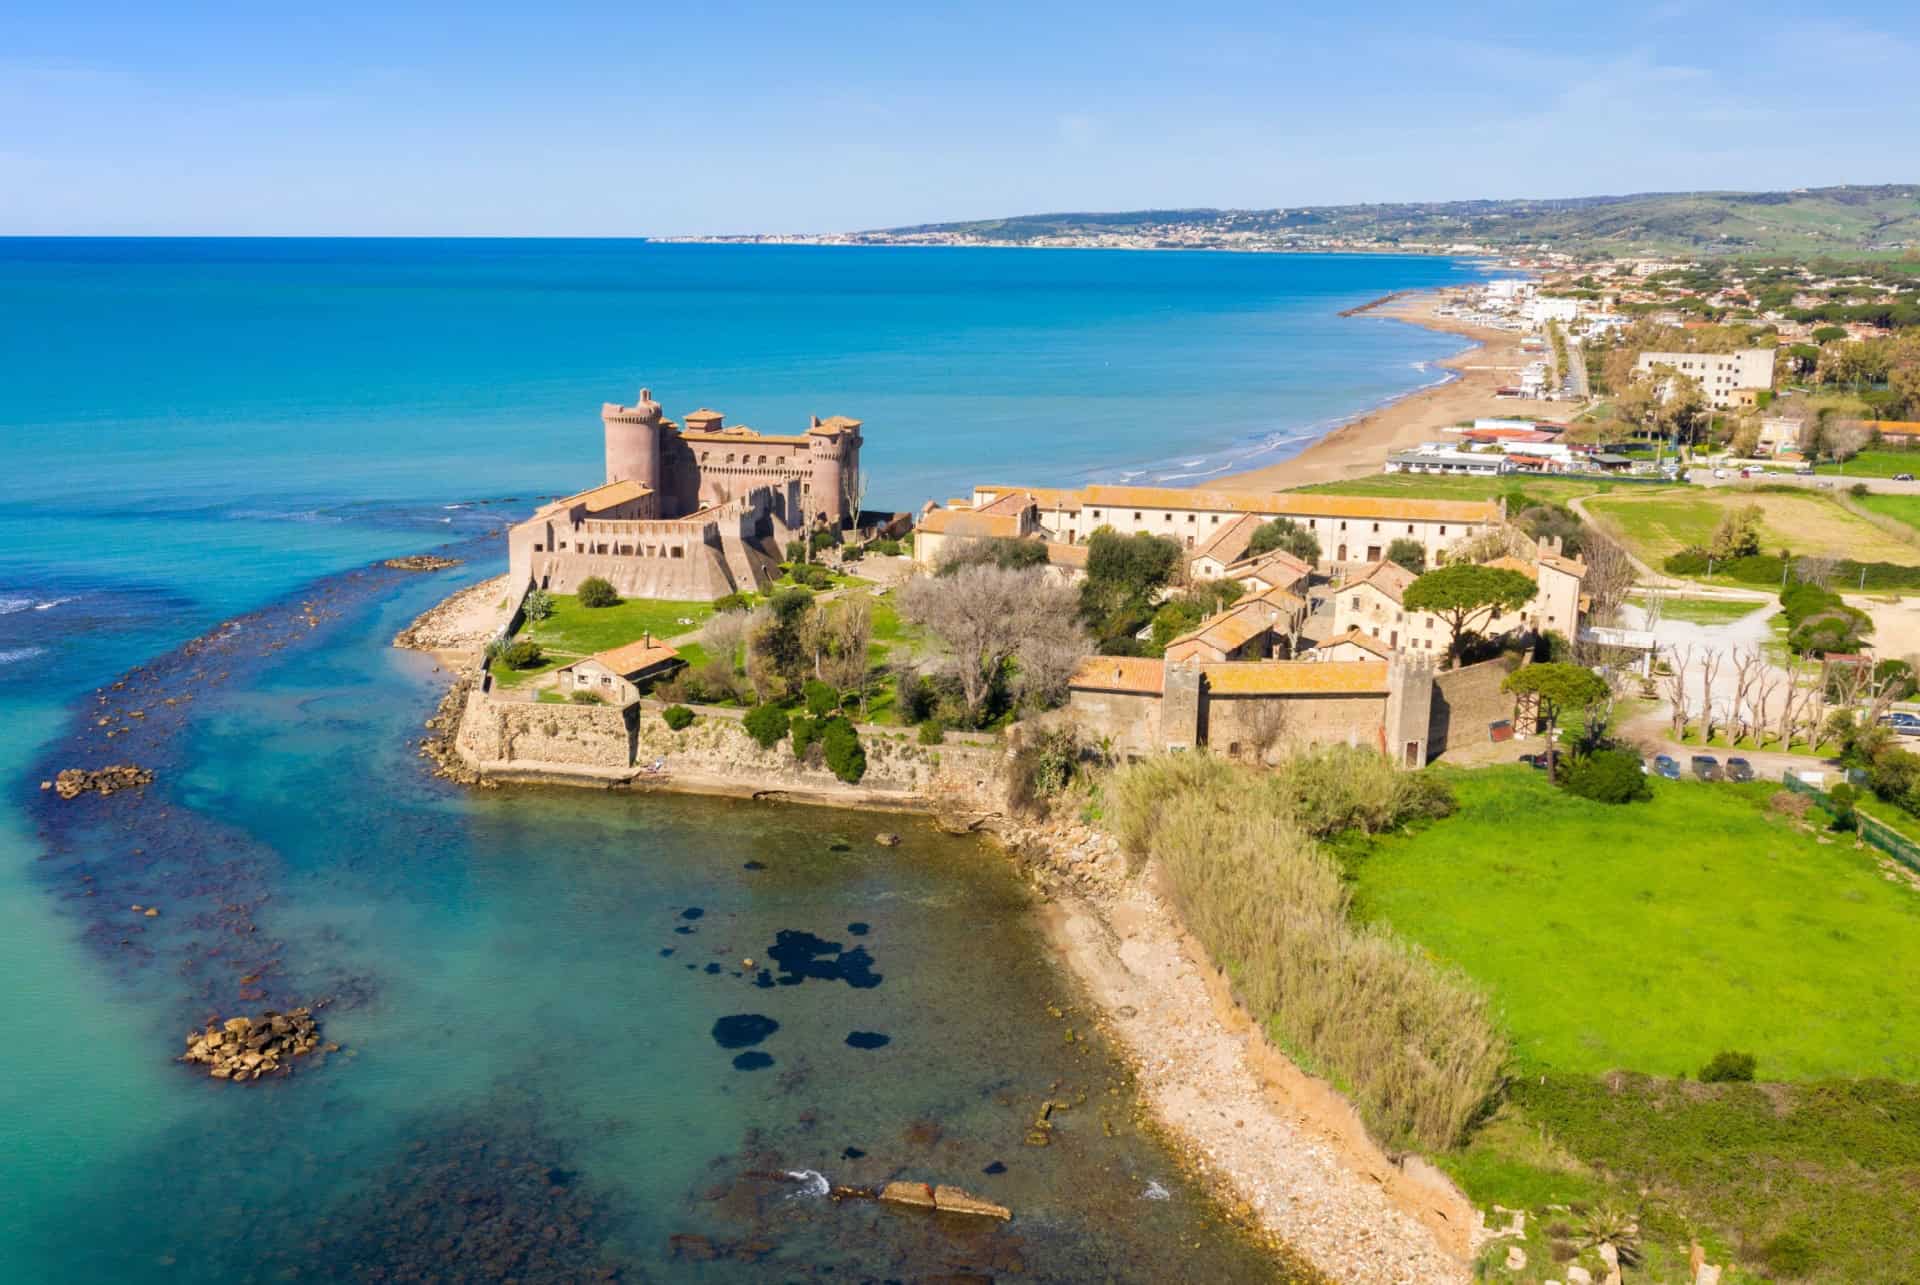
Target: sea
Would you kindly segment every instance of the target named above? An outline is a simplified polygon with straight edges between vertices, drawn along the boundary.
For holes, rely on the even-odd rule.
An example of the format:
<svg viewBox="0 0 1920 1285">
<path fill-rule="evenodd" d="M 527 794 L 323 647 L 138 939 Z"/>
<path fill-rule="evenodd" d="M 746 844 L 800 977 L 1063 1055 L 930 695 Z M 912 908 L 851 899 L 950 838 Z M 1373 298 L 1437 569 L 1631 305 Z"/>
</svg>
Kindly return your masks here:
<svg viewBox="0 0 1920 1285">
<path fill-rule="evenodd" d="M 415 748 L 447 677 L 390 638 L 444 594 L 505 567 L 500 531 L 535 502 L 597 481 L 600 407 L 649 386 L 671 416 L 706 406 L 767 432 L 797 432 L 811 413 L 863 419 L 869 506 L 912 507 L 989 482 L 1161 481 L 1183 485 L 1283 458 L 1347 416 L 1431 382 L 1458 339 L 1343 310 L 1391 291 L 1479 280 L 1484 265 L 1440 258 L 646 244 L 640 240 L 0 240 L 0 1094 L 0 1281 L 663 1280 L 1287 1281 L 1289 1269 L 1188 1177 L 1038 930 L 1033 895 L 1004 857 L 918 821 L 803 808 L 555 790 L 467 791 L 429 776 Z M 174 1061 L 197 1022 L 313 1004 L 336 1050 L 270 1082 L 222 1084 Z M 895 1210 L 845 1193 L 895 1178 L 952 1183 L 1015 1210 L 1007 1224 Z M 65 802 L 40 786 L 58 770 L 129 760 L 158 773 L 147 789 Z M 426 576 L 380 569 L 380 559 L 441 548 L 463 565 Z"/>
</svg>

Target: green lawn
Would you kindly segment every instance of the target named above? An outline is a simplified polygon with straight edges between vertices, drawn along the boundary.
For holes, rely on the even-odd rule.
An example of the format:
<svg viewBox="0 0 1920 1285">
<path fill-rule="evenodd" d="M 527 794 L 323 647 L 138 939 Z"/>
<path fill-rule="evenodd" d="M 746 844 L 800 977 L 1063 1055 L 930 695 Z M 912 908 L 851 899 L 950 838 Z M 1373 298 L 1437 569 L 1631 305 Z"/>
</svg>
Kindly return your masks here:
<svg viewBox="0 0 1920 1285">
<path fill-rule="evenodd" d="M 1852 502 L 1873 513 L 1894 519 L 1920 531 L 1920 495 L 1899 495 L 1870 493 L 1863 496 L 1849 497 Z"/>
<path fill-rule="evenodd" d="M 1920 561 L 1914 545 L 1841 506 L 1829 495 L 1780 489 L 1693 488 L 1686 491 L 1623 492 L 1591 498 L 1585 505 L 1594 514 L 1615 524 L 1636 555 L 1657 569 L 1667 556 L 1688 546 L 1707 546 L 1717 525 L 1728 512 L 1749 506 L 1761 509 L 1760 536 L 1762 552 L 1773 553 L 1785 546 L 1799 553 L 1824 554 L 1905 565 Z"/>
<path fill-rule="evenodd" d="M 1358 906 L 1491 988 L 1514 1042 L 1516 1063 L 1523 1072 L 1599 1073 L 1618 1068 L 1671 1077 L 1692 1073 L 1723 1048 L 1756 1053 L 1763 1080 L 1866 1075 L 1920 1080 L 1920 893 L 1882 879 L 1872 859 L 1842 842 L 1823 844 L 1763 810 L 1775 786 L 1654 782 L 1654 802 L 1616 808 L 1572 798 L 1523 767 L 1451 774 L 1462 810 L 1416 834 L 1382 838 L 1357 863 Z"/>
<path fill-rule="evenodd" d="M 497 686 L 516 687 L 530 682 L 568 663 L 575 657 L 547 654 L 540 665 L 524 669 L 513 669 L 497 658 L 489 662 L 489 670 Z"/>
<path fill-rule="evenodd" d="M 575 595 L 554 595 L 554 612 L 548 619 L 524 627 L 519 637 L 531 639 L 549 651 L 574 657 L 589 655 L 638 640 L 649 631 L 657 638 L 671 638 L 695 629 L 714 613 L 709 602 L 632 599 L 604 608 L 583 608 Z"/>
<path fill-rule="evenodd" d="M 1662 618 L 1690 623 L 1713 625 L 1730 623 L 1770 607 L 1767 602 L 1669 596 L 1662 601 Z M 1647 604 L 1644 598 L 1636 597 L 1632 601 L 1643 607 Z"/>
<path fill-rule="evenodd" d="M 1823 475 L 1865 477 L 1889 477 L 1902 473 L 1911 473 L 1920 478 L 1920 451 L 1892 449 L 1867 449 L 1841 464 L 1826 463 L 1817 465 L 1815 471 Z"/>
</svg>

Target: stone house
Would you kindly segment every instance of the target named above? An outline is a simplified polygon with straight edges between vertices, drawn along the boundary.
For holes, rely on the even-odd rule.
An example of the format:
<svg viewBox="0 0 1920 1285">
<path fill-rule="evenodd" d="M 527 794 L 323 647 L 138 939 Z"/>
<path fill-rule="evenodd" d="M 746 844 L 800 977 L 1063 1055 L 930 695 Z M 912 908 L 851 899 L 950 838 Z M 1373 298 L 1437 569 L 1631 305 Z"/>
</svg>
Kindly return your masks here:
<svg viewBox="0 0 1920 1285">
<path fill-rule="evenodd" d="M 1452 637 L 1448 623 L 1436 614 L 1406 610 L 1401 598 L 1415 577 L 1397 564 L 1381 562 L 1362 569 L 1333 594 L 1334 638 L 1356 632 L 1384 643 L 1387 648 L 1445 655 Z M 1473 631 L 1489 638 L 1516 632 L 1556 632 L 1572 640 L 1577 634 L 1586 603 L 1580 587 L 1587 570 L 1583 563 L 1543 549 L 1534 562 L 1508 556 L 1486 564 L 1520 572 L 1537 581 L 1535 596 L 1516 611 L 1478 617 L 1469 623 Z"/>
<path fill-rule="evenodd" d="M 622 706 L 638 699 L 642 684 L 664 676 L 683 664 L 676 649 L 646 634 L 641 640 L 589 656 L 556 669 L 557 688 L 563 695 L 592 694 L 608 704 Z"/>
</svg>

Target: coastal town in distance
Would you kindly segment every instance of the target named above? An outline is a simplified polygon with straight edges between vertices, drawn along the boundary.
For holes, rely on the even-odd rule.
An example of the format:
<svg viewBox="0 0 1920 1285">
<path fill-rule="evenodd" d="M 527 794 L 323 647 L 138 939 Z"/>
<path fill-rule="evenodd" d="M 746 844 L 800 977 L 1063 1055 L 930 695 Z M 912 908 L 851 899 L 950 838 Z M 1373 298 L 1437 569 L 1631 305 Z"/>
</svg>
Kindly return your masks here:
<svg viewBox="0 0 1920 1285">
<path fill-rule="evenodd" d="M 9 14 L 0 141 L 0 825 L 0 1285 L 1916 1285 L 1920 1273 L 1920 118 L 1920 14 L 1885 2 L 1763 13 L 1651 0 L 1601 7 L 994 5 L 339 5 L 241 15 L 78 1 Z"/>
</svg>

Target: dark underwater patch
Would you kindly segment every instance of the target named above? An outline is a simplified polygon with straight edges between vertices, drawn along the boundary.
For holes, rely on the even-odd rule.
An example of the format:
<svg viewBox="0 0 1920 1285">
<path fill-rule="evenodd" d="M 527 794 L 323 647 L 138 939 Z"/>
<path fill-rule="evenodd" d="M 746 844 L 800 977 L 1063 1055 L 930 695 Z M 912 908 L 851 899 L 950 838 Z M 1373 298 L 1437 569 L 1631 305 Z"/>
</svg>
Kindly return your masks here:
<svg viewBox="0 0 1920 1285">
<path fill-rule="evenodd" d="M 746 1048 L 761 1042 L 779 1029 L 779 1022 L 769 1017 L 758 1014 L 738 1014 L 716 1020 L 711 1034 L 720 1047 L 728 1049 Z"/>
</svg>

